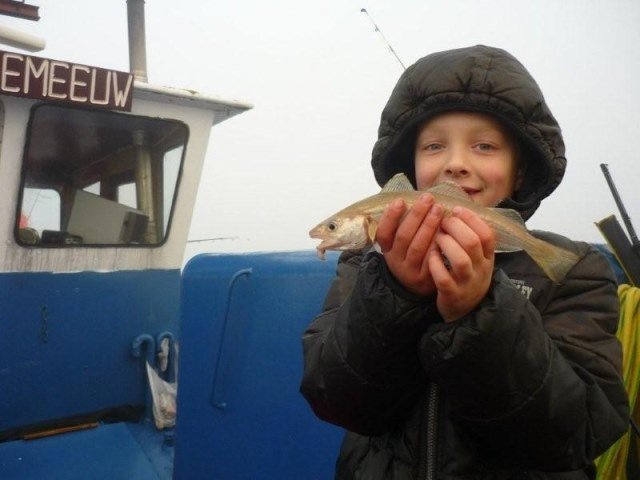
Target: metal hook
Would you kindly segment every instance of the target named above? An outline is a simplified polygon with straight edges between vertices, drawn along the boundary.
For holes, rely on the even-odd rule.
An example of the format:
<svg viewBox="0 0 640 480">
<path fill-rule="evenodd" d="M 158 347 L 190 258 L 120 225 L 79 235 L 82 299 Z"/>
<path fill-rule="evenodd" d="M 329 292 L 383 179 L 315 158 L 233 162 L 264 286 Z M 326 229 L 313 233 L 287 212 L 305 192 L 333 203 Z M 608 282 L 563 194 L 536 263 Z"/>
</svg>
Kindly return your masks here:
<svg viewBox="0 0 640 480">
<path fill-rule="evenodd" d="M 132 355 L 137 358 L 141 358 L 142 354 L 141 350 L 143 345 L 146 344 L 146 359 L 152 367 L 155 362 L 155 356 L 156 350 L 155 345 L 155 341 L 150 334 L 142 334 L 135 338 L 132 344 Z"/>
</svg>

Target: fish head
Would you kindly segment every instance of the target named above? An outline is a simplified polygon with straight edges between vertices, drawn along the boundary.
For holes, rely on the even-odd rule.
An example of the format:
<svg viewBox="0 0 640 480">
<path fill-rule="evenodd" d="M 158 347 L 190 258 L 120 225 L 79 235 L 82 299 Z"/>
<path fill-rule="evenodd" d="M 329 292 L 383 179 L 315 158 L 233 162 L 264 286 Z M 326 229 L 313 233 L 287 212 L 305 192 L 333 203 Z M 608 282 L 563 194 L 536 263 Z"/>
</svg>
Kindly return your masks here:
<svg viewBox="0 0 640 480">
<path fill-rule="evenodd" d="M 324 258 L 324 254 L 326 250 L 356 250 L 361 249 L 372 243 L 369 232 L 369 219 L 363 215 L 356 215 L 352 216 L 337 216 L 331 217 L 320 223 L 309 231 L 309 237 L 321 240 L 321 243 L 316 247 L 321 258 Z"/>
</svg>

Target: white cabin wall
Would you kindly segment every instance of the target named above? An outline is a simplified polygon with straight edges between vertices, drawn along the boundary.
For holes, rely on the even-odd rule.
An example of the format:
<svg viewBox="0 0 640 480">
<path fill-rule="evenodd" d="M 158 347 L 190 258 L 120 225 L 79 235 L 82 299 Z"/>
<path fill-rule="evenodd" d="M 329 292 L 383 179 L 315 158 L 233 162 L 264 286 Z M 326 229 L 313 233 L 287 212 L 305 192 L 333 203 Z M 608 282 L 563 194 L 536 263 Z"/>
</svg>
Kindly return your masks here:
<svg viewBox="0 0 640 480">
<path fill-rule="evenodd" d="M 4 114 L 1 119 L 3 126 L 0 142 L 0 205 L 2 205 L 2 213 L 0 220 L 0 271 L 23 271 L 19 269 L 9 269 L 7 265 L 14 263 L 13 258 L 17 253 L 15 240 L 13 234 L 19 189 L 20 170 L 29 113 L 29 109 L 36 102 L 25 99 L 18 99 L 11 97 L 1 97 L 4 109 Z M 11 121 L 7 121 L 9 117 Z"/>
<path fill-rule="evenodd" d="M 10 122 L 5 122 L 4 133 L 0 152 L 0 204 L 4 205 L 0 229 L 0 272 L 54 272 L 99 271 L 155 269 L 177 269 L 181 267 L 196 195 L 211 128 L 214 121 L 214 112 L 208 109 L 169 103 L 162 103 L 139 99 L 134 96 L 132 114 L 153 117 L 177 119 L 186 123 L 189 129 L 189 136 L 183 163 L 183 169 L 167 243 L 157 247 L 105 247 L 101 248 L 79 247 L 55 248 L 22 247 L 15 242 L 14 235 L 15 216 L 20 183 L 20 174 L 29 110 L 36 102 L 21 98 L 3 97 L 5 108 L 5 118 L 11 118 Z"/>
</svg>

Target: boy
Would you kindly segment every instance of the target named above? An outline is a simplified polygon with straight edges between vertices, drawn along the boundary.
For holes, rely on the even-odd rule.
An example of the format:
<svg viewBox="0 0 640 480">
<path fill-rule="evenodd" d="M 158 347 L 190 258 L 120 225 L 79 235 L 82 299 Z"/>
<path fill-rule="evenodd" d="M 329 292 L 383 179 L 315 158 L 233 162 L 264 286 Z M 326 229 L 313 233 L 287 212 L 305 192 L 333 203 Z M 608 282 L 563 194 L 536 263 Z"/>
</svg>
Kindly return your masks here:
<svg viewBox="0 0 640 480">
<path fill-rule="evenodd" d="M 615 280 L 604 258 L 589 246 L 544 231 L 533 234 L 580 255 L 580 260 L 559 285 L 550 281 L 524 252 L 494 253 L 495 238 L 490 228 L 468 209 L 457 209 L 446 219 L 429 194 L 409 209 L 400 201 L 393 202 L 380 221 L 376 237 L 383 253 L 343 254 L 322 312 L 304 333 L 305 370 L 301 390 L 319 417 L 348 429 L 336 467 L 336 479 L 581 479 L 594 478 L 593 460 L 627 430 L 628 406 L 620 374 L 621 352 L 615 334 L 619 314 Z M 480 46 L 431 54 L 404 71 L 383 112 L 372 163 L 377 181 L 382 185 L 397 172 L 404 172 L 420 190 L 444 181 L 456 182 L 480 205 L 514 208 L 527 220 L 542 201 L 559 184 L 565 168 L 564 147 L 560 130 L 534 80 L 516 59 L 503 50 Z"/>
</svg>

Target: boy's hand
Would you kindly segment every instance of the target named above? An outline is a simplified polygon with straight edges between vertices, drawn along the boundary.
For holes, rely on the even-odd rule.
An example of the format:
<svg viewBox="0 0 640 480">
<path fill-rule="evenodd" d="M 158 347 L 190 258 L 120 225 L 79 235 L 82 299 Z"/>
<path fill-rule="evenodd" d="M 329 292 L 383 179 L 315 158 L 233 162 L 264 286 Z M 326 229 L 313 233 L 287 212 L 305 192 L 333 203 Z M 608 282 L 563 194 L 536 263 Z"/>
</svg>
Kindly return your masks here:
<svg viewBox="0 0 640 480">
<path fill-rule="evenodd" d="M 495 236 L 493 230 L 477 215 L 466 208 L 455 207 L 451 216 L 443 219 L 440 230 L 435 237 L 435 242 L 438 248 L 429 252 L 428 267 L 438 292 L 437 297 L 437 308 L 445 321 L 452 322 L 468 313 L 478 305 L 488 292 L 491 281 L 494 265 Z M 443 256 L 448 260 L 446 266 Z"/>
<path fill-rule="evenodd" d="M 380 220 L 377 228 L 376 239 L 381 248 L 387 265 L 390 271 L 401 284 L 410 291 L 416 294 L 425 296 L 435 293 L 436 288 L 430 272 L 429 262 L 430 257 L 429 252 L 435 248 L 433 241 L 439 228 L 443 215 L 442 207 L 434 204 L 433 195 L 425 194 L 406 213 L 406 207 L 403 201 L 399 199 L 394 201 L 386 210 Z"/>
</svg>

